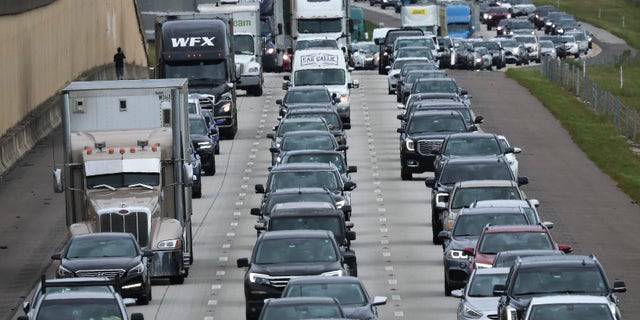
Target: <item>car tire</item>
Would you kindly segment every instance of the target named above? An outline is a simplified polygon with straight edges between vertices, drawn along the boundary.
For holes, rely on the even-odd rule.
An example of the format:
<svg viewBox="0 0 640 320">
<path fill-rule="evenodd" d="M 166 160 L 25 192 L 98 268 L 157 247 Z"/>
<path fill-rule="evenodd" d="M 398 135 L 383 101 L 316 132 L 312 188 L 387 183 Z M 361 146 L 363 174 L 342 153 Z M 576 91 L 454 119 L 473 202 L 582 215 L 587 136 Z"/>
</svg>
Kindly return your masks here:
<svg viewBox="0 0 640 320">
<path fill-rule="evenodd" d="M 210 160 L 210 164 L 205 168 L 203 168 L 204 170 L 204 175 L 208 176 L 212 176 L 215 175 L 216 170 L 215 165 L 215 156 L 213 156 L 211 162 Z"/>
<path fill-rule="evenodd" d="M 254 96 L 262 96 L 263 92 L 262 82 L 260 84 L 256 86 L 251 90 L 251 94 Z"/>
<path fill-rule="evenodd" d="M 388 88 L 388 93 L 389 95 L 393 95 L 395 92 L 395 90 L 389 89 Z"/>
<path fill-rule="evenodd" d="M 197 190 L 199 191 L 192 191 L 192 198 L 201 198 L 202 195 L 201 190 Z"/>
<path fill-rule="evenodd" d="M 220 154 L 220 150 L 219 143 L 218 144 L 215 148 L 214 150 L 214 154 L 218 155 Z"/>
<path fill-rule="evenodd" d="M 487 25 L 487 30 L 490 31 L 491 31 L 491 28 L 493 28 L 489 25 Z"/>
<path fill-rule="evenodd" d="M 401 178 L 403 181 L 412 180 L 412 173 L 408 172 L 405 169 L 401 168 Z"/>
<path fill-rule="evenodd" d="M 395 13 L 400 13 L 401 11 L 401 7 L 400 6 L 396 6 L 395 9 Z"/>
<path fill-rule="evenodd" d="M 185 277 L 182 275 L 179 275 L 175 276 L 171 276 L 169 279 L 170 284 L 183 284 L 184 282 Z"/>
<path fill-rule="evenodd" d="M 382 2 L 380 5 L 380 8 L 383 10 L 387 9 L 386 8 L 386 4 L 385 6 Z"/>
<path fill-rule="evenodd" d="M 449 297 L 450 296 L 452 295 L 452 289 L 450 285 L 448 283 L 446 276 L 446 267 L 444 271 L 445 272 L 444 283 L 444 290 L 445 296 Z"/>
<path fill-rule="evenodd" d="M 580 57 L 579 51 L 578 53 L 574 54 L 574 58 L 577 59 Z"/>
<path fill-rule="evenodd" d="M 443 230 L 441 230 L 441 225 L 437 220 L 435 217 L 435 214 L 432 214 L 432 240 L 433 244 L 437 245 L 441 245 L 444 241 L 438 237 L 438 233 Z"/>
<path fill-rule="evenodd" d="M 353 262 L 350 266 L 349 264 L 349 276 L 357 277 L 358 275 L 357 266 L 357 262 Z"/>
</svg>

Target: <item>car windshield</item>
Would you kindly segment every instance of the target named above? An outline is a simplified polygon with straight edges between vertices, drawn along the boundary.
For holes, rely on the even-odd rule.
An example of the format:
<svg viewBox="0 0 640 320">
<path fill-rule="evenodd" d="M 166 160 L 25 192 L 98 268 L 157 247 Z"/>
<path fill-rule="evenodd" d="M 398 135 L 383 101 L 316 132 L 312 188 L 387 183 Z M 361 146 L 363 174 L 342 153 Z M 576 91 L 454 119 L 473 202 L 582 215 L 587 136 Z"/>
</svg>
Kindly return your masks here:
<svg viewBox="0 0 640 320">
<path fill-rule="evenodd" d="M 410 134 L 434 132 L 465 132 L 466 128 L 465 123 L 461 117 L 413 117 L 409 123 L 407 132 Z"/>
<path fill-rule="evenodd" d="M 477 156 L 496 155 L 501 154 L 500 146 L 497 140 L 492 137 L 464 137 L 452 138 L 448 139 L 442 151 L 442 155 L 453 156 Z"/>
<path fill-rule="evenodd" d="M 261 315 L 260 320 L 290 320 L 309 319 L 336 318 L 342 319 L 343 317 L 338 305 L 310 304 L 303 305 L 268 306 Z"/>
<path fill-rule="evenodd" d="M 458 88 L 453 81 L 420 81 L 415 83 L 413 89 L 412 93 L 458 93 Z"/>
<path fill-rule="evenodd" d="M 283 157 L 282 163 L 331 163 L 337 167 L 338 171 L 343 172 L 345 171 L 344 158 L 339 154 L 329 154 L 303 154 L 287 155 Z"/>
<path fill-rule="evenodd" d="M 493 163 L 457 163 L 445 165 L 442 171 L 440 179 L 441 183 L 446 184 L 455 184 L 456 182 L 470 180 L 513 180 L 511 170 L 507 164 L 503 162 L 497 161 Z"/>
<path fill-rule="evenodd" d="M 544 232 L 491 232 L 484 235 L 479 246 L 479 252 L 485 254 L 496 254 L 501 251 L 520 250 L 530 249 L 531 250 L 553 250 L 554 247 L 548 234 Z"/>
<path fill-rule="evenodd" d="M 557 304 L 542 304 L 532 306 L 528 319 L 529 320 L 563 319 L 564 320 L 614 320 L 612 313 L 608 304 L 604 303 L 559 303 Z"/>
<path fill-rule="evenodd" d="M 252 35 L 246 34 L 234 34 L 233 37 L 234 54 L 253 55 L 254 53 L 254 39 Z"/>
<path fill-rule="evenodd" d="M 318 120 L 319 121 L 299 122 L 287 121 L 283 121 L 278 127 L 277 136 L 282 137 L 285 133 L 289 132 L 311 130 L 316 130 L 327 131 L 327 127 L 326 124 Z"/>
<path fill-rule="evenodd" d="M 496 225 L 517 225 L 528 224 L 528 222 L 524 215 L 510 214 L 471 214 L 467 215 L 460 215 L 455 222 L 453 232 L 453 237 L 474 236 L 479 236 L 487 224 Z"/>
<path fill-rule="evenodd" d="M 189 85 L 221 85 L 227 81 L 227 69 L 226 60 L 213 60 L 201 61 L 195 60 L 193 61 L 177 61 L 173 62 L 169 61 L 165 63 L 165 78 L 189 78 Z"/>
<path fill-rule="evenodd" d="M 409 84 L 413 84 L 417 79 L 424 78 L 443 78 L 447 75 L 441 72 L 413 72 L 408 74 L 407 74 L 405 83 Z"/>
<path fill-rule="evenodd" d="M 340 33 L 342 30 L 342 22 L 344 21 L 340 18 L 333 18 L 329 19 L 296 19 L 297 23 L 297 27 L 298 33 L 302 34 L 315 33 Z"/>
<path fill-rule="evenodd" d="M 296 86 L 313 85 L 344 85 L 346 80 L 345 69 L 335 69 L 323 68 L 321 69 L 304 69 L 295 71 L 294 76 L 294 83 Z"/>
<path fill-rule="evenodd" d="M 90 299 L 78 298 L 76 299 L 58 299 L 44 300 L 41 305 L 35 318 L 37 320 L 58 320 L 81 319 L 96 319 L 119 320 L 125 320 L 121 311 L 115 298 L 111 299 Z"/>
<path fill-rule="evenodd" d="M 425 57 L 431 59 L 433 59 L 432 53 L 430 49 L 429 48 L 425 48 L 407 47 L 408 48 L 403 48 L 398 50 L 397 53 L 396 58 L 415 57 Z"/>
<path fill-rule="evenodd" d="M 417 60 L 408 59 L 406 60 L 395 60 L 391 68 L 393 70 L 398 70 L 402 69 L 405 64 L 411 63 L 415 63 L 416 61 Z M 425 62 L 428 60 L 424 60 Z"/>
<path fill-rule="evenodd" d="M 189 121 L 190 129 L 190 133 L 193 134 L 207 135 L 207 129 L 204 121 L 200 118 L 190 118 Z"/>
<path fill-rule="evenodd" d="M 367 297 L 361 286 L 356 283 L 305 283 L 303 284 L 289 285 L 283 295 L 283 297 L 331 297 L 336 298 L 341 305 L 350 307 L 365 306 L 367 303 Z"/>
<path fill-rule="evenodd" d="M 281 151 L 302 150 L 310 149 L 321 150 L 334 150 L 336 146 L 335 146 L 331 135 L 328 134 L 324 135 L 294 135 L 284 136 L 281 141 Z"/>
<path fill-rule="evenodd" d="M 540 268 L 522 269 L 514 279 L 513 290 L 513 295 L 518 296 L 542 293 L 581 294 L 590 294 L 605 295 L 608 291 L 607 285 L 601 273 L 596 267 L 590 268 L 581 267 L 571 268 Z"/>
<path fill-rule="evenodd" d="M 514 40 L 505 40 L 501 41 L 501 43 L 504 48 L 513 48 L 518 46 L 518 42 Z"/>
<path fill-rule="evenodd" d="M 138 254 L 135 243 L 132 239 L 76 239 L 71 241 L 64 258 L 71 259 L 95 258 L 110 257 L 136 257 Z"/>
<path fill-rule="evenodd" d="M 434 64 L 429 63 L 425 63 L 423 64 L 416 64 L 406 65 L 401 68 L 401 75 L 405 75 L 409 73 L 409 71 L 418 70 L 438 70 L 438 67 Z"/>
<path fill-rule="evenodd" d="M 502 274 L 476 274 L 470 279 L 468 291 L 467 295 L 471 297 L 493 297 L 493 289 L 495 285 L 504 285 L 507 277 L 507 273 Z"/>
<path fill-rule="evenodd" d="M 268 227 L 269 231 L 288 230 L 298 230 L 302 229 L 315 230 L 325 230 L 332 231 L 336 237 L 343 237 L 343 233 L 344 224 L 340 218 L 336 216 L 332 217 L 333 216 L 302 216 L 300 217 L 283 217 L 273 218 L 269 220 L 269 225 Z"/>
<path fill-rule="evenodd" d="M 297 103 L 329 103 L 332 101 L 329 92 L 326 90 L 291 90 L 286 93 L 284 100 L 284 104 Z"/>
<path fill-rule="evenodd" d="M 257 245 L 255 256 L 253 261 L 258 264 L 279 264 L 302 263 L 334 262 L 340 259 L 340 254 L 334 246 L 332 240 L 324 238 L 287 238 L 285 239 L 271 239 L 260 241 Z"/>
<path fill-rule="evenodd" d="M 552 41 L 548 40 L 543 40 L 545 41 L 540 41 L 539 44 L 541 48 L 553 48 L 555 47 Z"/>
<path fill-rule="evenodd" d="M 288 172 L 272 172 L 268 188 L 271 191 L 283 188 L 323 187 L 329 190 L 338 190 L 341 186 L 338 181 L 339 177 L 336 176 L 337 172 L 325 171 L 292 171 Z"/>
<path fill-rule="evenodd" d="M 418 46 L 423 47 L 428 47 L 431 49 L 435 49 L 435 44 L 434 44 L 432 39 L 426 38 L 417 38 L 413 39 L 398 39 L 396 42 L 396 50 L 401 48 L 408 47 L 414 47 Z"/>
<path fill-rule="evenodd" d="M 487 200 L 505 199 L 506 200 L 521 200 L 521 196 L 518 190 L 515 186 L 505 187 L 486 187 L 457 188 L 453 196 L 451 207 L 453 209 L 458 209 L 469 206 L 476 201 Z"/>
<path fill-rule="evenodd" d="M 305 40 L 300 40 L 296 41 L 296 50 L 300 50 L 314 48 L 327 48 L 338 49 L 337 41 L 332 39 L 303 39 Z"/>
<path fill-rule="evenodd" d="M 299 202 L 322 202 L 329 203 L 333 205 L 334 201 L 332 197 L 329 193 L 309 193 L 299 192 L 301 193 L 271 194 L 267 199 L 264 209 L 267 214 L 271 212 L 274 206 L 280 203 Z"/>
<path fill-rule="evenodd" d="M 447 26 L 447 30 L 451 35 L 451 33 L 462 32 L 470 31 L 470 27 L 469 23 L 448 23 Z"/>
</svg>

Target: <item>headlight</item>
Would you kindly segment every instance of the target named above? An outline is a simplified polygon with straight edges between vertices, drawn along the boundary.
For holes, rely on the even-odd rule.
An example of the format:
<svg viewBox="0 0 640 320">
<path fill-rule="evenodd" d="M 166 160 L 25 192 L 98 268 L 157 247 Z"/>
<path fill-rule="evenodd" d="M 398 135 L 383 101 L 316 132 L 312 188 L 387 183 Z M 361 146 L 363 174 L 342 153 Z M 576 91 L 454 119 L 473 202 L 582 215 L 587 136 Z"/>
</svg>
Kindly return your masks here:
<svg viewBox="0 0 640 320">
<path fill-rule="evenodd" d="M 346 276 L 346 272 L 343 270 L 335 270 L 337 271 L 333 271 L 322 273 L 321 276 L 337 276 L 339 277 Z"/>
<path fill-rule="evenodd" d="M 339 209 L 343 207 L 346 203 L 346 200 L 342 199 L 344 200 L 340 200 L 336 202 L 336 207 Z"/>
<path fill-rule="evenodd" d="M 482 63 L 483 59 L 481 58 L 476 58 L 476 62 L 478 63 Z"/>
<path fill-rule="evenodd" d="M 249 281 L 252 283 L 269 285 L 270 283 L 269 279 L 267 278 L 270 276 L 266 275 L 257 273 L 249 273 Z"/>
<path fill-rule="evenodd" d="M 340 103 L 348 103 L 349 101 L 349 95 L 341 95 L 340 99 Z"/>
<path fill-rule="evenodd" d="M 157 246 L 159 249 L 164 250 L 178 249 L 181 248 L 181 240 L 179 239 L 170 239 L 172 240 L 167 240 L 159 242 Z"/>
<path fill-rule="evenodd" d="M 268 49 L 267 49 L 266 53 L 269 54 L 273 54 L 275 52 L 275 48 L 270 48 Z"/>
<path fill-rule="evenodd" d="M 510 19 L 511 18 L 511 14 L 507 14 L 507 19 Z"/>
<path fill-rule="evenodd" d="M 463 308 L 463 316 L 466 318 L 478 319 L 482 317 L 482 314 L 469 306 L 465 304 Z"/>
<path fill-rule="evenodd" d="M 483 15 L 483 16 L 485 20 L 488 19 L 490 19 L 492 17 L 486 13 Z"/>
<path fill-rule="evenodd" d="M 413 140 L 409 139 L 408 139 L 406 140 L 405 141 L 405 146 L 407 150 L 411 151 L 415 151 L 415 144 Z"/>
<path fill-rule="evenodd" d="M 248 71 L 250 73 L 255 73 L 259 72 L 259 68 L 257 67 L 251 67 L 253 68 L 249 68 Z"/>
<path fill-rule="evenodd" d="M 475 263 L 476 268 L 480 269 L 483 268 L 492 268 L 492 264 L 480 263 Z"/>
<path fill-rule="evenodd" d="M 226 103 L 220 108 L 220 111 L 227 113 L 231 111 L 232 107 L 232 103 L 230 102 Z"/>
<path fill-rule="evenodd" d="M 289 60 L 289 55 L 284 55 L 283 58 L 283 60 Z"/>
<path fill-rule="evenodd" d="M 127 272 L 129 276 L 130 275 L 134 275 L 141 274 L 144 272 L 145 268 L 144 264 L 141 262 L 136 266 L 131 269 Z"/>
<path fill-rule="evenodd" d="M 72 272 L 66 268 L 62 266 L 59 266 L 57 270 L 57 275 L 60 277 L 72 277 L 74 276 L 73 272 Z"/>
<path fill-rule="evenodd" d="M 208 149 L 212 147 L 212 144 L 210 142 L 206 141 L 202 142 L 199 142 L 197 143 L 199 148 Z"/>
<path fill-rule="evenodd" d="M 450 250 L 446 252 L 446 256 L 449 258 L 454 259 L 468 259 L 468 256 L 464 251 L 460 250 Z"/>
</svg>

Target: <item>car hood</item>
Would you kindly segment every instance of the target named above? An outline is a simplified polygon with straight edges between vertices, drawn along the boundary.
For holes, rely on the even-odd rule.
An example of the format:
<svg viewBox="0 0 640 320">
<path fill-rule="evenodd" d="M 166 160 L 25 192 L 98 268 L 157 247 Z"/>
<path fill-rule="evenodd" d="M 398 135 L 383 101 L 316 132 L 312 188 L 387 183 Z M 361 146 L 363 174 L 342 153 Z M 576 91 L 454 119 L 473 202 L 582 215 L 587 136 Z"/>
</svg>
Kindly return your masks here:
<svg viewBox="0 0 640 320">
<path fill-rule="evenodd" d="M 215 102 L 219 101 L 221 94 L 229 90 L 226 83 L 222 83 L 214 85 L 213 86 L 209 84 L 205 85 L 189 82 L 189 93 L 198 93 L 214 95 L 216 98 Z"/>
<path fill-rule="evenodd" d="M 211 142 L 211 140 L 209 137 L 199 134 L 190 134 L 191 139 L 193 143 L 204 142 L 204 141 Z"/>
<path fill-rule="evenodd" d="M 448 245 L 446 249 L 463 250 L 464 248 L 471 247 L 475 247 L 479 238 L 479 236 L 461 236 L 463 237 L 458 237 L 452 238 Z"/>
<path fill-rule="evenodd" d="M 342 269 L 341 263 L 338 260 L 333 262 L 323 263 L 314 262 L 312 263 L 296 263 L 274 264 L 263 265 L 253 264 L 251 268 L 251 272 L 266 274 L 272 276 L 296 276 L 319 275 L 326 272 Z"/>
<path fill-rule="evenodd" d="M 451 133 L 457 133 L 452 131 L 452 132 L 423 133 L 415 134 L 408 134 L 411 138 L 416 140 L 427 139 L 444 139 Z"/>
<path fill-rule="evenodd" d="M 492 314 L 497 315 L 497 310 L 499 303 L 499 297 L 470 297 L 465 297 L 466 303 L 473 307 L 473 309 L 480 312 L 485 315 L 490 315 Z"/>
<path fill-rule="evenodd" d="M 109 257 L 93 258 L 63 259 L 60 264 L 71 271 L 86 270 L 96 270 L 119 269 L 123 269 L 125 272 L 136 266 L 141 262 L 141 258 L 139 257 Z"/>
</svg>

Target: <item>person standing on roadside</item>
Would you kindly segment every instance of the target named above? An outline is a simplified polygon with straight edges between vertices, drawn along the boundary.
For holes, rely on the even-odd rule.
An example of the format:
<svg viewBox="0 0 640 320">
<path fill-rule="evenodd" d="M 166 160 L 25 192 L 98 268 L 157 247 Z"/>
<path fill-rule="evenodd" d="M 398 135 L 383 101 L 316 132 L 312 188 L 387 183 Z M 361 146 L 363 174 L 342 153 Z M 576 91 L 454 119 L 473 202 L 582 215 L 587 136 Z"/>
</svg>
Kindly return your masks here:
<svg viewBox="0 0 640 320">
<path fill-rule="evenodd" d="M 119 46 L 117 49 L 117 53 L 115 54 L 113 59 L 115 64 L 116 72 L 116 76 L 117 80 L 123 80 L 124 78 L 124 59 L 126 59 L 126 57 L 122 51 L 122 50 Z"/>
</svg>

